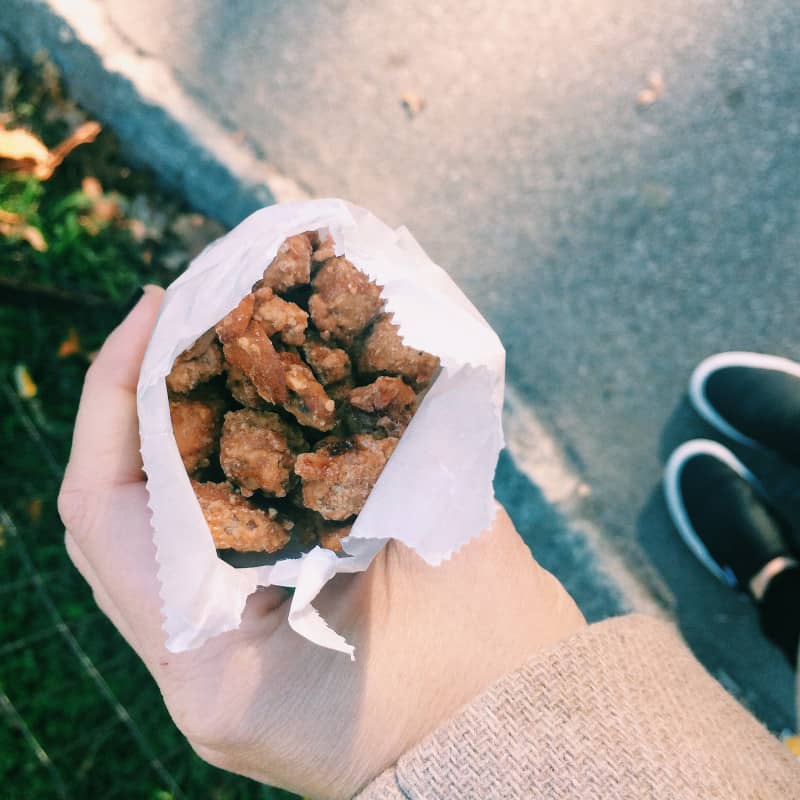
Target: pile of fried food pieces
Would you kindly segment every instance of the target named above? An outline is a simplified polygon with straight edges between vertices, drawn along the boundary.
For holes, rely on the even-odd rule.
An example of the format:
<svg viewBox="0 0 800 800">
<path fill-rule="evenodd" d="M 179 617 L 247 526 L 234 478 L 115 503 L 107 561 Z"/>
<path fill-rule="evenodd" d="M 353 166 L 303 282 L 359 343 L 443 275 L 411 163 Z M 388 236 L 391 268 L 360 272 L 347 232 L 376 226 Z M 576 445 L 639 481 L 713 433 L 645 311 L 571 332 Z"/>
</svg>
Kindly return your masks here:
<svg viewBox="0 0 800 800">
<path fill-rule="evenodd" d="M 335 257 L 333 241 L 325 234 L 309 232 L 287 238 L 252 290 L 237 307 L 177 357 L 166 380 L 176 443 L 217 549 L 264 553 L 305 552 L 317 545 L 342 553 L 340 540 L 346 536 L 440 366 L 437 357 L 405 346 L 389 313 L 384 313 L 381 289 L 344 257 Z"/>
</svg>

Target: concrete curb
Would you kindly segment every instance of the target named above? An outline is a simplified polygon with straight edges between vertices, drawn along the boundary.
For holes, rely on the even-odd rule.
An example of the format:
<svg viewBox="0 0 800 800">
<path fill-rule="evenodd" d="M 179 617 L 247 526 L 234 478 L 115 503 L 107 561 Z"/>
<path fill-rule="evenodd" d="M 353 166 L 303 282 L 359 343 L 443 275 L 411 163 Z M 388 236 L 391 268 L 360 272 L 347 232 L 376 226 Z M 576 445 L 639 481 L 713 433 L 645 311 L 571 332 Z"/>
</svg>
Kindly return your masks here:
<svg viewBox="0 0 800 800">
<path fill-rule="evenodd" d="M 258 207 L 275 202 L 308 198 L 309 193 L 261 159 L 255 149 L 235 139 L 231 130 L 196 103 L 162 62 L 142 54 L 113 26 L 97 0 L 6 0 L 0 30 L 28 58 L 45 49 L 61 69 L 73 97 L 115 129 L 132 160 L 152 168 L 168 186 L 178 191 L 201 211 L 232 227 Z M 506 437 L 510 458 L 503 458 L 498 469 L 497 493 L 542 564 L 560 575 L 590 621 L 633 609 L 663 615 L 663 611 L 644 582 L 640 581 L 599 530 L 580 514 L 580 500 L 589 490 L 526 402 L 508 386 L 506 405 Z"/>
<path fill-rule="evenodd" d="M 259 207 L 278 201 L 302 199 L 308 194 L 257 156 L 253 148 L 234 139 L 234 132 L 206 113 L 179 84 L 169 69 L 159 62 L 136 51 L 112 25 L 96 0 L 4 0 L 0 23 L 0 32 L 28 58 L 45 49 L 63 72 L 71 95 L 116 131 L 132 160 L 155 170 L 165 185 L 189 197 L 197 209 L 231 227 Z"/>
</svg>

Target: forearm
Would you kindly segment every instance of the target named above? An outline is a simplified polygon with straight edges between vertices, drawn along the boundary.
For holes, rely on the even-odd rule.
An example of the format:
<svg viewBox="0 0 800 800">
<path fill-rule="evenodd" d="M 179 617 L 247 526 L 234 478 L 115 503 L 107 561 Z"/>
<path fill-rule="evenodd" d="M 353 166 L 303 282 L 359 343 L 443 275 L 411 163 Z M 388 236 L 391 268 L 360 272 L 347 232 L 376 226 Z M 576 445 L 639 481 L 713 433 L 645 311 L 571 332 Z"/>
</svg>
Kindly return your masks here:
<svg viewBox="0 0 800 800">
<path fill-rule="evenodd" d="M 795 796 L 800 782 L 800 764 L 701 668 L 671 626 L 640 616 L 628 616 L 593 625 L 529 660 L 525 667 L 505 677 L 407 754 L 359 795 L 360 800 L 381 800 L 390 798 L 551 797 L 635 797 L 694 798 L 700 794 L 722 798 Z"/>
</svg>

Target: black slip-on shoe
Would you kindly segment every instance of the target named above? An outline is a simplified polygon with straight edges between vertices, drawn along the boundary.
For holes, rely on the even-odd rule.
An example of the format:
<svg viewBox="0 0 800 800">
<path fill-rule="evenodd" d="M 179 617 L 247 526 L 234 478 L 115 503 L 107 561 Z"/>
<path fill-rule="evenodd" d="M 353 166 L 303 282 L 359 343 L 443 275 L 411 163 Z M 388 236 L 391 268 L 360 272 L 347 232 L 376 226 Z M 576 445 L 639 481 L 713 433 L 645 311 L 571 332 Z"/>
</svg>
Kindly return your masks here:
<svg viewBox="0 0 800 800">
<path fill-rule="evenodd" d="M 685 443 L 672 454 L 665 468 L 664 487 L 668 509 L 679 534 L 692 552 L 713 575 L 732 588 L 748 589 L 750 580 L 769 562 L 780 556 L 789 556 L 786 540 L 788 525 L 768 503 L 758 480 L 736 457 L 732 452 L 717 442 L 697 439 Z"/>
<path fill-rule="evenodd" d="M 800 467 L 800 363 L 778 356 L 746 352 L 725 352 L 708 357 L 696 367 L 690 379 L 689 394 L 692 403 L 699 414 L 717 430 L 739 443 L 753 447 L 773 450 L 790 463 Z"/>
</svg>

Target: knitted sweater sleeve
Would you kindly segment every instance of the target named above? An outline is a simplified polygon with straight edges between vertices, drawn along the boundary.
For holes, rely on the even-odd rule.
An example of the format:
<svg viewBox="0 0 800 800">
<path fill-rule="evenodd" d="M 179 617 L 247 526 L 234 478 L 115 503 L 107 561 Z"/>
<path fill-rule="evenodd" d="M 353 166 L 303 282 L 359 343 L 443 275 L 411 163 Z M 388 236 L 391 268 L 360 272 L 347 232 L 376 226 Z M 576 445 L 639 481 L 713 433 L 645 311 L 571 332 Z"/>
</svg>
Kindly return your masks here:
<svg viewBox="0 0 800 800">
<path fill-rule="evenodd" d="M 744 798 L 800 798 L 800 762 L 723 689 L 694 658 L 671 625 L 640 615 L 629 615 L 594 624 L 528 661 L 521 669 L 501 679 L 362 790 L 357 800 L 421 800 L 487 798 L 602 798 L 609 800 L 636 798 L 668 798 L 674 800 L 702 797 L 737 800 Z"/>
</svg>

